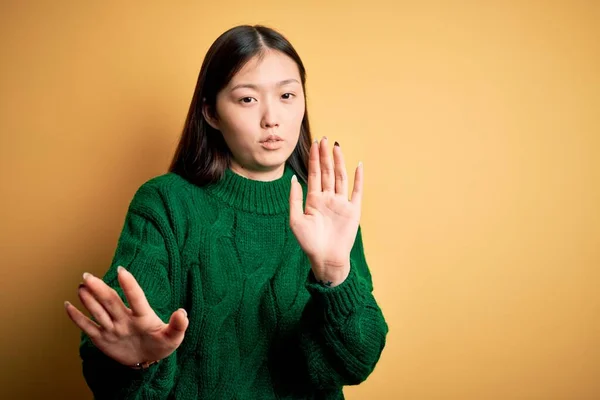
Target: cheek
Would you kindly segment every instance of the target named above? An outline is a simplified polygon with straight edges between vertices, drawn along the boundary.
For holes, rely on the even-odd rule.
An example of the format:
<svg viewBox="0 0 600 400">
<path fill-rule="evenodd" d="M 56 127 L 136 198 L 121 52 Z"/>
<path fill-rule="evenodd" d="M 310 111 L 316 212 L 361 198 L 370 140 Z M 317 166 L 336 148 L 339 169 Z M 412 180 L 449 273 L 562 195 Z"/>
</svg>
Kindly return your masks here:
<svg viewBox="0 0 600 400">
<path fill-rule="evenodd" d="M 286 117 L 287 123 L 298 127 L 301 123 L 304 116 L 305 110 L 304 103 L 299 103 L 301 104 L 295 105 L 287 110 Z"/>
<path fill-rule="evenodd" d="M 230 110 L 224 109 L 221 115 L 221 125 L 220 123 L 221 130 L 227 142 L 243 144 L 253 137 L 252 130 L 254 116 L 239 109 L 235 110 Z"/>
<path fill-rule="evenodd" d="M 253 142 L 261 134 L 259 126 L 260 126 L 260 120 L 257 119 L 256 116 L 251 113 L 246 113 L 240 112 L 235 120 L 232 120 L 231 131 L 232 135 L 236 135 L 236 141 L 240 143 L 246 143 Z"/>
<path fill-rule="evenodd" d="M 292 124 L 293 124 L 295 132 L 299 135 L 300 133 L 300 129 L 305 112 L 305 108 L 306 107 L 302 106 L 294 113 L 293 120 Z"/>
</svg>

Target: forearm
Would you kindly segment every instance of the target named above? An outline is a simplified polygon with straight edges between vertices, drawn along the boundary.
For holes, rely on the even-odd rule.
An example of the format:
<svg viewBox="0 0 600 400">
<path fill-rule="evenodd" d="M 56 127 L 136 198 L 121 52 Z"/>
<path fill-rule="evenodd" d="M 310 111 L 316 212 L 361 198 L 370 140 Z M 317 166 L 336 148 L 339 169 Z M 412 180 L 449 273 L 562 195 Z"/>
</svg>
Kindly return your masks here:
<svg viewBox="0 0 600 400">
<path fill-rule="evenodd" d="M 142 400 L 151 399 L 155 400 L 167 399 L 173 388 L 177 368 L 176 363 L 176 353 L 144 370 L 138 370 L 121 364 L 113 360 L 96 348 L 86 335 L 82 335 L 82 342 L 80 348 L 80 355 L 82 359 L 83 376 L 93 394 L 95 399 L 133 399 Z"/>
<path fill-rule="evenodd" d="M 167 322 L 178 302 L 174 299 L 170 278 L 178 269 L 178 259 L 172 256 L 174 248 L 165 244 L 173 242 L 172 234 L 166 227 L 164 220 L 155 209 L 144 206 L 139 197 L 148 195 L 148 190 L 138 192 L 131 205 L 110 267 L 102 279 L 110 287 L 115 290 L 125 305 L 130 306 L 118 279 L 118 266 L 123 266 L 133 275 L 143 292 L 150 306 L 163 322 Z M 144 370 L 137 370 L 114 360 L 100 350 L 85 333 L 82 333 L 79 351 L 82 362 L 83 375 L 96 399 L 166 399 L 173 390 L 177 368 L 177 352 Z M 138 360 L 141 362 L 150 360 Z"/>
<path fill-rule="evenodd" d="M 311 297 L 304 314 L 300 339 L 300 345 L 305 355 L 311 380 L 321 387 L 358 384 L 366 379 L 374 369 L 384 347 L 388 328 L 383 315 L 365 281 L 358 274 L 353 264 L 346 279 L 336 287 L 325 287 L 317 282 L 312 272 L 307 285 Z"/>
</svg>

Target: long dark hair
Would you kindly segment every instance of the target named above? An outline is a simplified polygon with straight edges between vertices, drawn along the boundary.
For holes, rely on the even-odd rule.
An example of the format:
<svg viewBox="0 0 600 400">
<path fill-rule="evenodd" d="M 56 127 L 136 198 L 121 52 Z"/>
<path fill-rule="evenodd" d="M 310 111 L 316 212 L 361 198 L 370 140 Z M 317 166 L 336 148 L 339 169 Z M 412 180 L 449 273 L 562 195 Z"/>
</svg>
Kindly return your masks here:
<svg viewBox="0 0 600 400">
<path fill-rule="evenodd" d="M 203 104 L 207 105 L 211 113 L 215 112 L 217 95 L 229 82 L 236 73 L 254 56 L 261 56 L 265 50 L 272 49 L 283 53 L 295 61 L 298 67 L 306 104 L 306 72 L 301 59 L 289 41 L 281 34 L 270 28 L 259 25 L 241 25 L 228 30 L 218 37 L 209 49 L 203 61 L 181 137 L 170 166 L 169 171 L 180 175 L 189 181 L 198 185 L 203 185 L 215 182 L 221 179 L 225 171 L 230 165 L 231 154 L 220 132 L 209 125 L 202 113 Z M 301 125 L 301 130 L 298 142 L 287 162 L 294 171 L 298 178 L 306 182 L 308 171 L 308 159 L 311 142 L 311 136 L 307 111 L 305 111 Z"/>
</svg>

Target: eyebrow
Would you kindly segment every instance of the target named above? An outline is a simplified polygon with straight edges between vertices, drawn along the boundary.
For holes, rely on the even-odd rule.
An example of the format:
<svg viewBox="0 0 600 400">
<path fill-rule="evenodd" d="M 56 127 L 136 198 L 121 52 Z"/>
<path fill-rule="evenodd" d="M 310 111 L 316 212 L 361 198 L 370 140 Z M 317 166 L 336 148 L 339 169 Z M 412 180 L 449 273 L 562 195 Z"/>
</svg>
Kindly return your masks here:
<svg viewBox="0 0 600 400">
<path fill-rule="evenodd" d="M 242 88 L 248 88 L 258 90 L 259 85 L 251 84 L 239 84 L 233 87 L 232 87 L 230 91 L 233 91 Z M 276 84 L 278 86 L 283 86 L 294 82 L 299 84 L 300 82 L 296 79 L 287 79 L 282 81 L 281 81 Z"/>
</svg>

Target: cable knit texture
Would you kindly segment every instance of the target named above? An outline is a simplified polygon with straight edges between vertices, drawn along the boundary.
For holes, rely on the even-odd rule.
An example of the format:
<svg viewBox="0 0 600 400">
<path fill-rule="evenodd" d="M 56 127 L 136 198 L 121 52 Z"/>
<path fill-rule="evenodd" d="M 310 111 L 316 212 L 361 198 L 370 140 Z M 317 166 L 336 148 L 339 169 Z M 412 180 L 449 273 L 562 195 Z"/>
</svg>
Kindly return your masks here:
<svg viewBox="0 0 600 400">
<path fill-rule="evenodd" d="M 373 296 L 371 275 L 364 254 L 360 227 L 351 254 L 351 269 L 348 278 L 336 287 L 326 288 L 316 282 L 308 260 L 289 226 L 289 195 L 292 170 L 287 165 L 283 177 L 270 183 L 247 179 L 228 170 L 218 183 L 198 188 L 173 172 L 153 178 L 141 185 L 131 200 L 113 260 L 103 279 L 128 304 L 117 281 L 117 266 L 122 265 L 135 276 L 153 308 L 166 324 L 172 312 L 181 307 L 186 309 L 190 323 L 182 345 L 170 356 L 146 370 L 135 370 L 117 363 L 98 350 L 86 335 L 82 334 L 80 349 L 85 380 L 97 399 L 343 399 L 342 386 L 357 384 L 365 380 L 373 370 L 384 347 L 388 328 L 383 315 Z M 307 189 L 303 182 L 305 199 Z"/>
</svg>

